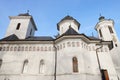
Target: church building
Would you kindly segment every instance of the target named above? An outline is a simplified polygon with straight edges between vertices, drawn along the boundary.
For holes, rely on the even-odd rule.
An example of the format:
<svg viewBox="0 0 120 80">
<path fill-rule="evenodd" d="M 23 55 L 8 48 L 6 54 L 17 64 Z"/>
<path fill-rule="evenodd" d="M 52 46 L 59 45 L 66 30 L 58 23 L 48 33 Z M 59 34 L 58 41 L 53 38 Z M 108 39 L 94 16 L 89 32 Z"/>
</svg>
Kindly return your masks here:
<svg viewBox="0 0 120 80">
<path fill-rule="evenodd" d="M 120 43 L 118 39 L 118 37 L 114 28 L 114 21 L 111 19 L 107 19 L 103 16 L 100 16 L 99 21 L 95 24 L 95 29 L 98 33 L 98 37 L 90 36 L 88 36 L 79 32 L 80 27 L 80 23 L 77 20 L 70 16 L 66 16 L 57 23 L 57 29 L 59 33 L 55 38 L 50 36 L 34 36 L 35 32 L 36 30 L 37 32 L 37 27 L 32 16 L 27 13 L 23 14 L 20 14 L 16 16 L 10 16 L 10 23 L 7 30 L 4 38 L 0 39 L 0 80 L 120 80 L 120 60 L 119 62 L 120 54 Z"/>
</svg>

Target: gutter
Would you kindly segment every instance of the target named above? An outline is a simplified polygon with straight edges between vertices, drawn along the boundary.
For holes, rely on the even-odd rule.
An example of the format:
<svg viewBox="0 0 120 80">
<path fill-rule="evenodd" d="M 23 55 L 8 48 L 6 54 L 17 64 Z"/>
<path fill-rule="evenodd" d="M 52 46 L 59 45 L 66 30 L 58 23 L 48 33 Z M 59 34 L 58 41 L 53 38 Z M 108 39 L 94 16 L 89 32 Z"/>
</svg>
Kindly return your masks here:
<svg viewBox="0 0 120 80">
<path fill-rule="evenodd" d="M 55 45 L 55 40 L 53 43 L 55 51 L 55 67 L 54 76 L 54 80 L 56 80 L 56 76 L 57 66 L 57 47 Z"/>
</svg>

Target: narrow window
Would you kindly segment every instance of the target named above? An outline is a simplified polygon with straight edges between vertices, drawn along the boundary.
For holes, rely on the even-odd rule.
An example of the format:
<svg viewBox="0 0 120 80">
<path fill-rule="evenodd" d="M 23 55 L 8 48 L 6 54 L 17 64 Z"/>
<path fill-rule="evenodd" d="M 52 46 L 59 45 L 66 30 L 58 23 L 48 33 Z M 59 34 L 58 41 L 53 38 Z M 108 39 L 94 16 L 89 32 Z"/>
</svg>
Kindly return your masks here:
<svg viewBox="0 0 120 80">
<path fill-rule="evenodd" d="M 21 23 L 18 23 L 16 29 L 17 30 L 21 29 L 20 28 Z"/>
<path fill-rule="evenodd" d="M 40 59 L 39 69 L 39 73 L 44 73 L 45 64 L 43 58 L 41 61 Z"/>
<path fill-rule="evenodd" d="M 102 70 L 104 69 L 101 70 L 102 74 L 102 80 L 109 80 L 109 76 L 107 70 Z"/>
<path fill-rule="evenodd" d="M 103 37 L 102 34 L 101 30 L 99 30 L 100 36 L 101 37 Z"/>
<path fill-rule="evenodd" d="M 108 29 L 109 28 L 110 33 L 113 33 L 113 31 L 111 27 L 109 25 Z"/>
<path fill-rule="evenodd" d="M 72 61 L 73 63 L 73 72 L 78 72 L 78 62 L 76 57 L 73 57 Z"/>
<path fill-rule="evenodd" d="M 0 69 L 2 65 L 2 60 L 0 58 Z"/>
<path fill-rule="evenodd" d="M 31 28 L 30 35 L 32 34 L 32 30 Z"/>
<path fill-rule="evenodd" d="M 117 47 L 117 44 L 114 45 Z"/>
<path fill-rule="evenodd" d="M 22 73 L 26 73 L 28 68 L 28 60 L 25 60 L 23 64 L 23 66 Z"/>
</svg>

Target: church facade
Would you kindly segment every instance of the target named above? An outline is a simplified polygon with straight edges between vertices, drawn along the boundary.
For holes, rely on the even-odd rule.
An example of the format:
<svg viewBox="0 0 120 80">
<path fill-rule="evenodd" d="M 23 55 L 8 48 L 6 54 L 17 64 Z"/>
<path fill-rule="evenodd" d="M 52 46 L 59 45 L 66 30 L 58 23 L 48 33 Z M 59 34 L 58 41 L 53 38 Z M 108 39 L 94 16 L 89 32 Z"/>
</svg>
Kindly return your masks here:
<svg viewBox="0 0 120 80">
<path fill-rule="evenodd" d="M 0 40 L 0 80 L 120 80 L 120 70 L 119 51 L 120 53 L 119 46 L 119 41 L 116 32 L 114 28 L 114 21 L 110 19 L 105 19 L 102 15 L 99 19 L 99 21 L 96 25 L 95 28 L 97 31 L 99 36 L 98 38 L 93 36 L 87 36 L 84 34 L 79 33 L 80 24 L 77 20 L 70 16 L 67 16 L 62 19 L 57 25 L 57 30 L 58 28 L 59 33 L 55 38 L 48 36 L 34 36 L 35 31 L 37 31 L 37 28 L 34 21 L 32 16 L 27 13 L 25 14 L 20 14 L 17 16 L 10 16 L 10 23 L 7 30 L 6 34 L 4 38 Z"/>
</svg>

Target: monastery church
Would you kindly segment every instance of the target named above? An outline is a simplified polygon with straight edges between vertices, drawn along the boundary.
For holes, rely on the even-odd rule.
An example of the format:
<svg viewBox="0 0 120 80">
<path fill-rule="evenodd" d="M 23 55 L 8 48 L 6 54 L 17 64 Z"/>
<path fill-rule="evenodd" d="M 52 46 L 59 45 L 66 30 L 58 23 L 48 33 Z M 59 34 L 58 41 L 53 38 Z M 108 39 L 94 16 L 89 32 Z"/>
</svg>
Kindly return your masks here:
<svg viewBox="0 0 120 80">
<path fill-rule="evenodd" d="M 48 36 L 34 36 L 35 32 L 36 30 L 37 32 L 37 27 L 32 16 L 27 13 L 23 13 L 25 14 L 20 14 L 16 16 L 10 16 L 10 23 L 7 30 L 4 38 L 0 39 L 0 80 L 120 80 L 120 60 L 119 62 L 120 54 L 120 43 L 118 39 L 118 37 L 114 28 L 114 21 L 111 19 L 107 19 L 103 16 L 99 16 L 99 21 L 95 23 L 95 28 L 97 32 L 99 37 L 89 36 L 79 33 L 80 25 L 80 24 L 77 20 L 70 16 L 66 16 L 57 23 L 57 29 L 59 33 L 55 38 Z"/>
</svg>

